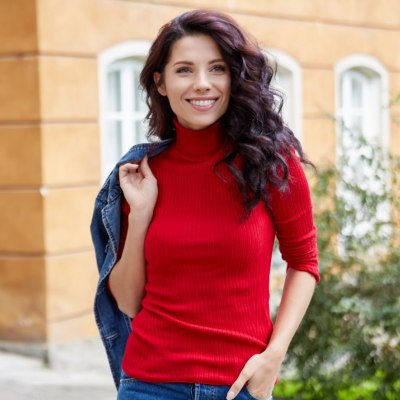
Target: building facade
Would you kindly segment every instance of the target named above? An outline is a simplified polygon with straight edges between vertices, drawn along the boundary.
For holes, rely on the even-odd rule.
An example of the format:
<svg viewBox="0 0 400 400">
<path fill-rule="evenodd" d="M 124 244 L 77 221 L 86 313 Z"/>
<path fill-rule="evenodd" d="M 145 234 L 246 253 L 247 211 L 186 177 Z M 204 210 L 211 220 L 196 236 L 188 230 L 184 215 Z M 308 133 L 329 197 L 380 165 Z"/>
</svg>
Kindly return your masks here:
<svg viewBox="0 0 400 400">
<path fill-rule="evenodd" d="M 255 37 L 277 67 L 276 83 L 286 95 L 285 118 L 304 145 L 308 156 L 317 164 L 335 160 L 338 149 L 338 136 L 345 126 L 359 131 L 400 154 L 400 107 L 398 95 L 400 91 L 400 0 L 331 0 L 252 0 L 203 0 L 153 0 L 1 0 L 0 8 L 0 340 L 4 343 L 52 344 L 96 335 L 92 306 L 97 276 L 89 229 L 94 198 L 102 181 L 119 155 L 136 142 L 143 140 L 146 127 L 142 122 L 146 109 L 137 86 L 138 75 L 151 42 L 161 25 L 176 15 L 193 8 L 213 8 L 229 13 Z"/>
</svg>

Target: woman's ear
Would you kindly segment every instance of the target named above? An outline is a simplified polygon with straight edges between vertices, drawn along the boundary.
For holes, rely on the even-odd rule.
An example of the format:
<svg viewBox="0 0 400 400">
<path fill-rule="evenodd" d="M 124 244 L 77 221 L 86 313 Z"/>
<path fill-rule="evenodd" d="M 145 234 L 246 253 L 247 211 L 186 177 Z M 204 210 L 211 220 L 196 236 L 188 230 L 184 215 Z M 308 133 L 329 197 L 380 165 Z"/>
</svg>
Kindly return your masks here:
<svg viewBox="0 0 400 400">
<path fill-rule="evenodd" d="M 157 88 L 157 89 L 161 96 L 166 96 L 167 94 L 164 83 L 163 84 L 161 73 L 157 72 L 154 72 L 153 77 L 153 79 Z"/>
</svg>

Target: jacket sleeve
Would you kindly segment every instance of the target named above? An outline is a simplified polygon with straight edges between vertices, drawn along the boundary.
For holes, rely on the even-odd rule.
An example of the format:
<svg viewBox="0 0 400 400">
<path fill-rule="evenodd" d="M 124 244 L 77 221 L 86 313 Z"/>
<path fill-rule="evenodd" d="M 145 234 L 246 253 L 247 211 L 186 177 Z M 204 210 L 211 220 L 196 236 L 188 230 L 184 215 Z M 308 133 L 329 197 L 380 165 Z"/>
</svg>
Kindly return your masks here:
<svg viewBox="0 0 400 400">
<path fill-rule="evenodd" d="M 114 168 L 96 197 L 90 228 L 92 240 L 94 246 L 97 266 L 101 277 L 107 276 L 115 261 L 119 242 L 120 230 L 120 217 L 121 191 L 118 182 L 118 168 Z"/>
<path fill-rule="evenodd" d="M 102 210 L 105 205 L 99 195 L 95 201 L 94 209 L 91 222 L 90 229 L 92 240 L 94 247 L 96 259 L 96 263 L 99 271 L 100 272 L 105 260 L 106 252 L 108 241 L 108 236 L 104 224 L 102 220 Z"/>
<path fill-rule="evenodd" d="M 313 219 L 312 204 L 309 186 L 304 172 L 300 162 L 296 155 L 292 157 L 288 157 L 287 160 L 289 171 L 289 179 L 287 184 L 285 190 L 280 190 L 276 187 L 272 187 L 270 193 L 270 197 L 272 213 L 276 229 L 276 233 L 279 243 L 279 248 L 283 259 L 287 262 L 287 267 L 307 272 L 314 276 L 317 282 L 321 279 L 318 270 L 318 254 L 316 238 L 317 232 Z"/>
</svg>

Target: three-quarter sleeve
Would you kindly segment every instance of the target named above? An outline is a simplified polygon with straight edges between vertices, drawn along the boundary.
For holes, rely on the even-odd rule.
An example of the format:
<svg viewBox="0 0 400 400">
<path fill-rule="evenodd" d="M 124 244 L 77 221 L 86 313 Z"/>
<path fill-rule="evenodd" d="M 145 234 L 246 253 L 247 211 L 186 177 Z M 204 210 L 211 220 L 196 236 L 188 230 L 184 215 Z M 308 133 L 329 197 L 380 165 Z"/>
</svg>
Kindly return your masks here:
<svg viewBox="0 0 400 400">
<path fill-rule="evenodd" d="M 270 193 L 271 209 L 276 229 L 276 233 L 279 243 L 279 248 L 283 259 L 287 262 L 287 267 L 302 271 L 306 271 L 314 276 L 317 282 L 321 279 L 318 270 L 318 252 L 316 239 L 317 231 L 313 219 L 312 204 L 309 186 L 303 168 L 297 156 L 293 155 L 293 158 L 288 156 L 287 160 L 289 171 L 289 179 L 285 190 L 280 190 L 275 187 L 271 188 Z"/>
</svg>

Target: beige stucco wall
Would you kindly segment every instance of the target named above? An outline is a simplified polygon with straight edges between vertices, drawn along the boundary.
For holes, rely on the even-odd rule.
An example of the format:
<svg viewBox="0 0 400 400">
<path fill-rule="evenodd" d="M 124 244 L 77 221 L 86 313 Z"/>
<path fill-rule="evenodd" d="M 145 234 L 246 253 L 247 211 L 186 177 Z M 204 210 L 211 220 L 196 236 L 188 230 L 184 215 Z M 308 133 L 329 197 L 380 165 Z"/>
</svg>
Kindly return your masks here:
<svg viewBox="0 0 400 400">
<path fill-rule="evenodd" d="M 211 7 L 230 13 L 266 48 L 274 48 L 286 52 L 300 63 L 303 77 L 303 120 L 304 142 L 307 153 L 317 163 L 335 157 L 335 132 L 331 117 L 335 111 L 335 63 L 353 53 L 367 54 L 379 60 L 388 70 L 391 96 L 400 93 L 400 8 L 398 0 L 375 1 L 371 0 L 288 0 L 284 2 L 276 0 L 151 1 L 112 0 L 4 0 L 0 2 L 0 315 L 0 340 L 52 343 L 96 334 L 92 311 L 93 296 L 97 275 L 89 234 L 89 225 L 93 202 L 100 181 L 98 54 L 118 43 L 128 40 L 153 39 L 161 25 L 174 16 L 190 8 Z M 391 107 L 391 148 L 400 154 L 400 105 Z"/>
<path fill-rule="evenodd" d="M 0 2 L 0 162 L 0 297 L 2 305 L 0 311 L 0 340 L 44 343 L 56 342 L 95 334 L 92 310 L 93 297 L 97 276 L 88 228 L 94 199 L 98 188 L 100 164 L 99 155 L 97 72 L 97 56 L 70 55 L 70 51 L 48 54 L 39 49 L 39 14 L 44 6 L 40 2 L 21 0 Z M 59 10 L 52 10 L 57 14 L 62 13 L 63 3 L 58 3 Z M 79 14 L 79 4 L 75 3 L 75 12 Z M 53 18 L 49 13 L 46 18 Z"/>
</svg>

